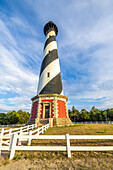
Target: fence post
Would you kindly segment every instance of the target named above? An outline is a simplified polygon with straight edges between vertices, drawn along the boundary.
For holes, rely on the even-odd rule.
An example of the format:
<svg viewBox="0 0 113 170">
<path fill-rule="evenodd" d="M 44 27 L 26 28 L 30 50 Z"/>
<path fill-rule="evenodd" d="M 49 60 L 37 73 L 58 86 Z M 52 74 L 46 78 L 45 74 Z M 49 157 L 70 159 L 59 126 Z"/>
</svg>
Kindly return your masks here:
<svg viewBox="0 0 113 170">
<path fill-rule="evenodd" d="M 39 135 L 39 128 L 38 127 L 37 132 L 38 130 L 37 135 Z"/>
<path fill-rule="evenodd" d="M 29 137 L 28 141 L 28 145 L 31 145 L 31 139 Z M 32 135 L 32 131 L 29 131 L 29 135 Z"/>
<path fill-rule="evenodd" d="M 2 128 L 1 132 L 1 136 L 3 136 L 4 132 L 4 128 Z"/>
<path fill-rule="evenodd" d="M 12 134 L 11 138 L 10 147 L 10 160 L 12 160 L 15 154 L 16 144 L 17 140 L 17 136 L 19 135 L 16 134 Z"/>
<path fill-rule="evenodd" d="M 28 132 L 29 130 L 29 126 L 31 125 L 28 125 L 27 130 Z"/>
<path fill-rule="evenodd" d="M 9 134 L 10 136 L 12 132 L 12 128 L 10 128 L 9 130 Z"/>
<path fill-rule="evenodd" d="M 42 135 L 44 131 L 44 126 L 42 126 Z"/>
<path fill-rule="evenodd" d="M 1 138 L 3 136 L 4 132 L 4 128 L 2 128 L 1 131 Z M 2 139 L 0 139 L 0 148 L 2 145 Z M 0 151 L 0 156 L 1 154 L 1 149 Z"/>
<path fill-rule="evenodd" d="M 47 128 L 47 125 L 45 125 L 45 132 Z"/>
<path fill-rule="evenodd" d="M 22 126 L 20 129 L 20 134 L 18 135 L 22 135 Z M 18 145 L 21 145 L 21 140 L 19 138 Z"/>
<path fill-rule="evenodd" d="M 67 151 L 68 157 L 72 158 L 71 157 L 71 156 L 70 143 L 69 134 L 66 134 L 67 144 Z"/>
</svg>

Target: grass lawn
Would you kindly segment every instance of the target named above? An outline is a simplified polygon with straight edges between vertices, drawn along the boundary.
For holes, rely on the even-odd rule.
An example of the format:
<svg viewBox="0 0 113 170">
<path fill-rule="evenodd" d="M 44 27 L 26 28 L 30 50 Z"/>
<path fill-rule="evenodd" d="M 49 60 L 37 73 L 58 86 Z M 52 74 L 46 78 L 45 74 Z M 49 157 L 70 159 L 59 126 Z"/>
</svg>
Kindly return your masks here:
<svg viewBox="0 0 113 170">
<path fill-rule="evenodd" d="M 54 127 L 47 129 L 44 135 L 63 135 L 67 134 L 74 135 L 113 135 L 113 125 L 103 124 L 87 124 L 78 125 L 78 124 L 73 126 L 59 127 Z M 109 145 L 113 146 L 113 140 L 82 140 L 76 139 L 78 140 L 71 140 L 71 145 L 78 146 L 89 146 L 93 145 L 98 146 L 111 146 Z M 55 140 L 51 139 L 53 140 L 32 140 L 32 145 L 46 145 L 51 146 L 49 145 L 54 145 L 58 146 L 63 145 L 65 146 L 66 144 L 66 140 Z"/>
<path fill-rule="evenodd" d="M 6 159 L 3 166 L 1 165 L 2 169 L 4 165 L 4 167 L 10 168 L 10 164 L 8 163 L 14 163 L 18 161 L 20 161 L 20 165 L 23 160 L 25 164 L 27 168 L 28 167 L 32 168 L 31 164 L 35 166 L 33 166 L 34 170 L 36 164 L 37 165 L 41 168 L 38 169 L 92 169 L 113 169 L 113 152 L 96 152 L 92 151 L 88 152 L 72 152 L 72 158 L 67 158 L 67 153 L 65 152 L 28 152 L 30 151 L 24 152 L 16 151 L 15 155 L 14 160 L 10 161 L 7 163 L 8 159 L 6 157 Z M 47 129 L 45 133 L 42 135 L 63 135 L 67 134 L 74 135 L 113 135 L 113 125 L 109 124 L 79 124 L 81 125 L 76 124 L 78 125 L 63 127 L 55 127 Z M 113 140 L 71 140 L 71 145 L 78 146 L 113 146 Z M 39 145 L 46 146 L 44 145 L 51 146 L 57 146 L 66 145 L 66 140 L 32 140 L 32 145 L 37 146 L 35 145 Z M 31 160 L 31 163 L 27 163 L 30 162 Z M 20 167 L 23 168 L 24 170 L 24 167 Z"/>
<path fill-rule="evenodd" d="M 47 129 L 47 131 L 43 134 L 48 135 L 63 135 L 67 134 L 74 135 L 113 135 L 113 125 L 111 124 L 81 124 L 79 125 L 78 123 L 77 125 L 71 126 L 58 127 L 54 127 Z"/>
</svg>

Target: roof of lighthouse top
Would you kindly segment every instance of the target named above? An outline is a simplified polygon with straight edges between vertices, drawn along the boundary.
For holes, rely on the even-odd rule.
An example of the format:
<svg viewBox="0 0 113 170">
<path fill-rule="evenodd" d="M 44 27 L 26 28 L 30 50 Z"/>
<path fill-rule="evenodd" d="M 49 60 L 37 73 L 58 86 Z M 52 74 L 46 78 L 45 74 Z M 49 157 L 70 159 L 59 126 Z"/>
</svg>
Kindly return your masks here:
<svg viewBox="0 0 113 170">
<path fill-rule="evenodd" d="M 58 33 L 58 29 L 56 25 L 51 21 L 49 21 L 44 27 L 44 34 L 47 35 L 49 31 L 50 32 L 52 30 L 54 30 L 56 34 L 56 37 Z"/>
</svg>

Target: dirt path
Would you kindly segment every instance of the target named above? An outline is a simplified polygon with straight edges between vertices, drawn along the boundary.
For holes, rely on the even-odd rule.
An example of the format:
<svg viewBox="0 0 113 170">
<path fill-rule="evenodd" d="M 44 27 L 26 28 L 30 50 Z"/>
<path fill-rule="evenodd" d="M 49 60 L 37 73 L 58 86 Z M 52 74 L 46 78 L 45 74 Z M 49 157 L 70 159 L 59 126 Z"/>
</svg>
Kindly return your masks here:
<svg viewBox="0 0 113 170">
<path fill-rule="evenodd" d="M 86 159 L 67 159 L 69 158 L 61 159 L 56 159 L 46 160 L 48 159 L 42 160 L 34 158 L 36 159 L 32 160 L 24 160 L 26 159 L 21 160 L 13 161 L 15 160 L 10 161 L 6 161 L 0 168 L 0 170 L 35 170 L 40 169 L 38 170 L 47 169 L 51 169 L 49 170 L 58 169 L 72 170 L 77 169 L 77 170 L 81 169 L 90 170 L 94 169 L 97 170 L 95 169 L 101 170 L 99 169 L 106 170 L 112 170 L 113 168 L 113 159 L 106 158 L 101 159 L 91 158 L 90 160 Z"/>
</svg>

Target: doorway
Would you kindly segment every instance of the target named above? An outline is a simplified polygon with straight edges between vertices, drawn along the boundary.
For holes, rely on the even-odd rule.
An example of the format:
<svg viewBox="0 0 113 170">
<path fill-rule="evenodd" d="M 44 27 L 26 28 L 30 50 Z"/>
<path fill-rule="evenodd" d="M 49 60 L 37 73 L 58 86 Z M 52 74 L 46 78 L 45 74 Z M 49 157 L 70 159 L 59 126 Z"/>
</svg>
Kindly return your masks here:
<svg viewBox="0 0 113 170">
<path fill-rule="evenodd" d="M 42 119 L 49 118 L 51 117 L 51 103 L 43 103 L 43 110 Z"/>
<path fill-rule="evenodd" d="M 47 106 L 45 106 L 45 118 L 49 118 L 49 112 L 50 110 L 49 105 Z"/>
</svg>

